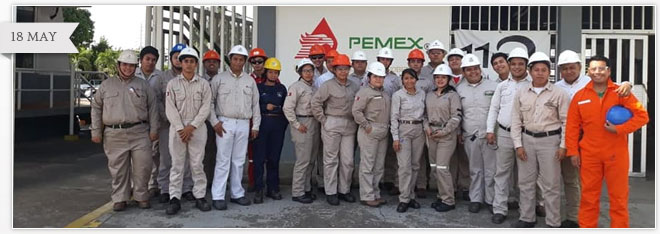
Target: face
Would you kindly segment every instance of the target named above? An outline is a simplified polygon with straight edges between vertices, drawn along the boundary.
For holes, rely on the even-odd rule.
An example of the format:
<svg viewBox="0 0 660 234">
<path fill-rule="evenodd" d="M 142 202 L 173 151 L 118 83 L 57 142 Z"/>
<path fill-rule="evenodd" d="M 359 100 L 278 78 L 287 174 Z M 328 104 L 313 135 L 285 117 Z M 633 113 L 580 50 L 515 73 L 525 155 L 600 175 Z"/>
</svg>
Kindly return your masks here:
<svg viewBox="0 0 660 234">
<path fill-rule="evenodd" d="M 498 75 L 507 77 L 510 71 L 509 69 L 509 65 L 507 62 L 504 58 L 505 57 L 497 57 L 497 58 L 493 60 L 492 64 L 493 68 Z"/>
<path fill-rule="evenodd" d="M 449 67 L 453 70 L 460 70 L 461 62 L 462 57 L 458 56 L 450 56 L 448 59 Z"/>
<path fill-rule="evenodd" d="M 352 66 L 355 72 L 359 73 L 363 73 L 366 69 L 367 65 L 367 61 L 355 60 L 353 61 L 352 62 Z"/>
<path fill-rule="evenodd" d="M 120 75 L 126 78 L 132 77 L 135 71 L 137 66 L 136 64 L 131 64 L 119 62 L 119 69 Z"/>
<path fill-rule="evenodd" d="M 403 84 L 405 89 L 410 89 L 414 88 L 417 81 L 417 79 L 411 75 L 407 73 L 405 73 L 402 78 Z"/>
<path fill-rule="evenodd" d="M 332 64 L 333 60 L 334 62 L 334 57 L 326 57 L 326 64 L 328 65 Z"/>
<path fill-rule="evenodd" d="M 178 70 L 182 69 L 181 68 L 181 63 L 178 59 L 179 52 L 175 52 L 171 57 L 170 59 L 171 61 L 172 67 Z"/>
<path fill-rule="evenodd" d="M 560 71 L 561 77 L 567 81 L 567 82 L 571 83 L 577 79 L 580 73 L 581 67 L 580 63 L 572 63 L 568 64 L 562 64 L 560 67 Z"/>
<path fill-rule="evenodd" d="M 251 67 L 252 65 L 253 70 L 258 71 L 260 71 L 264 69 L 264 63 L 265 61 L 263 57 L 252 57 L 254 58 L 250 59 Z"/>
<path fill-rule="evenodd" d="M 427 52 L 428 55 L 431 63 L 438 64 L 440 64 L 444 58 L 445 54 L 446 53 L 442 50 L 438 49 L 432 49 Z"/>
<path fill-rule="evenodd" d="M 419 59 L 408 59 L 408 64 L 409 68 L 413 69 L 414 70 L 419 73 L 420 72 L 422 67 L 423 67 L 423 61 L 425 60 Z"/>
<path fill-rule="evenodd" d="M 611 74 L 611 70 L 610 69 L 604 61 L 592 61 L 589 63 L 588 74 L 592 79 L 595 83 L 599 83 L 601 84 L 606 83 L 609 78 Z"/>
<path fill-rule="evenodd" d="M 393 59 L 387 58 L 379 58 L 381 57 L 377 58 L 377 61 L 382 63 L 386 69 L 389 69 L 390 65 L 391 66 Z"/>
<path fill-rule="evenodd" d="M 385 76 L 379 76 L 372 74 L 369 79 L 369 84 L 374 87 L 376 88 L 380 88 L 383 87 Z"/>
<path fill-rule="evenodd" d="M 151 72 L 156 69 L 155 68 L 155 67 L 157 60 L 156 56 L 152 54 L 145 54 L 140 61 L 141 66 L 143 70 L 147 72 Z"/>
<path fill-rule="evenodd" d="M 475 66 L 471 66 L 463 68 L 463 74 L 466 79 L 471 83 L 476 83 L 480 81 L 481 77 L 481 69 L 479 65 Z"/>
<path fill-rule="evenodd" d="M 350 67 L 348 66 L 336 66 L 335 69 L 335 73 L 336 77 L 340 80 L 345 80 L 348 78 L 349 70 L 350 72 Z"/>
<path fill-rule="evenodd" d="M 233 54 L 230 59 L 230 67 L 232 71 L 237 72 L 242 70 L 244 65 L 246 61 L 246 56 L 241 55 L 237 55 Z"/>
<path fill-rule="evenodd" d="M 195 73 L 195 71 L 197 68 L 198 64 L 196 59 L 191 57 L 186 57 L 181 61 L 183 72 L 186 73 L 190 74 L 191 73 Z"/>
<path fill-rule="evenodd" d="M 435 85 L 439 88 L 437 89 L 442 89 L 446 87 L 448 85 L 449 81 L 449 76 L 443 75 L 434 75 L 434 79 Z"/>
<path fill-rule="evenodd" d="M 509 62 L 509 66 L 511 73 L 512 76 L 518 78 L 524 77 L 526 73 L 526 62 L 524 59 L 520 58 L 512 58 Z"/>
<path fill-rule="evenodd" d="M 549 78 L 550 72 L 549 68 L 546 64 L 539 62 L 533 65 L 530 69 L 530 75 L 532 78 L 533 83 L 537 85 L 545 85 L 547 82 Z"/>
<path fill-rule="evenodd" d="M 269 68 L 266 72 L 266 76 L 268 80 L 272 82 L 276 82 L 277 81 L 279 77 L 280 71 L 275 70 L 271 70 Z"/>
<path fill-rule="evenodd" d="M 303 79 L 308 82 L 310 82 L 313 80 L 314 74 L 314 68 L 313 66 L 308 64 L 303 66 L 300 71 L 301 72 L 300 74 L 302 78 Z"/>
<path fill-rule="evenodd" d="M 319 54 L 321 55 L 316 55 L 310 56 L 311 61 L 313 62 L 314 66 L 318 68 L 323 66 L 324 60 L 325 55 Z"/>
<path fill-rule="evenodd" d="M 219 68 L 220 62 L 221 61 L 213 59 L 209 59 L 205 61 L 204 62 L 204 67 L 207 72 L 213 73 L 217 73 Z"/>
</svg>

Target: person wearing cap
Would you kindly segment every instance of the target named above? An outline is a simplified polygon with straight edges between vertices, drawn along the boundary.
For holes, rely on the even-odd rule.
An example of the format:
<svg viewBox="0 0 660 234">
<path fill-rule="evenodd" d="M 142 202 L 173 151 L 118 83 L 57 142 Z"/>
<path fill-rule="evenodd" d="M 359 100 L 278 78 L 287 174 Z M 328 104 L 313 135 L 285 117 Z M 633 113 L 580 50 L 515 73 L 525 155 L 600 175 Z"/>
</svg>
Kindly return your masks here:
<svg viewBox="0 0 660 234">
<path fill-rule="evenodd" d="M 205 121 L 207 132 L 207 138 L 205 148 L 203 163 L 204 167 L 204 171 L 207 177 L 207 182 L 210 187 L 213 179 L 213 174 L 215 162 L 215 157 L 217 153 L 217 149 L 215 141 L 215 133 L 212 129 L 213 127 L 208 120 Z M 215 78 L 218 73 L 221 62 L 219 53 L 214 50 L 208 50 L 204 55 L 202 60 L 205 71 L 203 74 L 202 78 L 209 82 L 209 86 L 211 81 Z"/>
<path fill-rule="evenodd" d="M 460 140 L 464 143 L 465 151 L 468 157 L 471 183 L 469 192 L 470 202 L 468 211 L 472 213 L 478 213 L 484 204 L 488 208 L 492 207 L 494 194 L 495 156 L 495 149 L 497 145 L 487 142 L 486 137 L 486 125 L 491 99 L 495 91 L 497 85 L 495 82 L 484 77 L 481 68 L 481 64 L 478 57 L 473 54 L 468 54 L 461 60 L 461 68 L 466 81 L 459 84 L 456 88 L 461 100 L 463 121 L 462 122 L 462 131 Z"/>
<path fill-rule="evenodd" d="M 135 76 L 146 80 L 152 88 L 156 96 L 159 96 L 160 90 L 158 81 L 163 72 L 155 68 L 156 63 L 159 57 L 159 53 L 157 49 L 151 46 L 145 46 L 140 52 L 139 56 L 140 68 L 135 70 Z M 150 197 L 157 197 L 160 193 L 157 179 L 158 177 L 158 168 L 160 163 L 159 142 L 158 140 L 152 142 L 152 158 L 153 164 L 148 186 L 148 190 Z"/>
<path fill-rule="evenodd" d="M 582 89 L 574 94 L 568 113 L 566 128 L 566 138 L 567 154 L 574 166 L 579 168 L 582 191 L 578 216 L 579 228 L 598 228 L 600 202 L 603 180 L 605 179 L 608 195 L 611 222 L 609 227 L 616 228 L 629 228 L 628 202 L 629 186 L 628 176 L 629 166 L 628 135 L 636 131 L 649 122 L 649 116 L 642 103 L 637 100 L 634 95 L 622 96 L 616 94 L 617 85 L 612 82 L 609 60 L 602 56 L 592 56 L 588 64 L 588 74 L 592 80 Z M 632 117 L 620 125 L 615 125 L 606 118 L 608 111 L 613 107 L 618 105 L 623 107 L 632 113 Z"/>
<path fill-rule="evenodd" d="M 318 89 L 321 85 L 327 81 L 332 79 L 335 77 L 335 73 L 333 63 L 333 61 L 338 54 L 339 53 L 335 50 L 333 49 L 328 51 L 325 55 L 327 70 L 326 72 L 319 76 L 314 78 L 314 86 Z"/>
<path fill-rule="evenodd" d="M 491 57 L 490 62 L 493 69 L 498 75 L 498 78 L 494 80 L 498 83 L 508 80 L 510 72 L 509 67 L 507 62 L 508 56 L 506 53 L 500 52 L 495 52 Z"/>
<path fill-rule="evenodd" d="M 134 51 L 124 50 L 120 54 L 117 60 L 117 66 L 118 76 L 107 79 L 100 85 L 91 102 L 91 140 L 95 143 L 103 143 L 104 151 L 108 159 L 108 166 L 112 179 L 112 191 L 111 196 L 114 211 L 122 211 L 126 209 L 127 203 L 131 196 L 138 202 L 138 207 L 145 209 L 150 208 L 148 185 L 152 165 L 151 142 L 157 140 L 158 136 L 159 118 L 154 91 L 144 79 L 136 78 L 134 74 L 138 63 L 138 59 Z"/>
<path fill-rule="evenodd" d="M 218 73 L 219 68 L 221 63 L 220 55 L 214 50 L 209 50 L 203 55 L 203 59 L 202 60 L 205 72 L 202 77 L 204 79 L 210 82 Z"/>
<path fill-rule="evenodd" d="M 253 139 L 257 137 L 261 119 L 259 104 L 259 92 L 254 79 L 244 72 L 243 68 L 248 57 L 247 50 L 241 45 L 234 45 L 228 54 L 230 62 L 229 70 L 221 73 L 211 83 L 212 96 L 211 109 L 208 119 L 216 132 L 216 143 L 218 148 L 212 188 L 213 207 L 219 210 L 227 210 L 227 205 L 225 199 L 225 194 L 228 179 L 230 184 L 230 202 L 245 206 L 252 204 L 246 195 L 241 183 L 247 148 L 248 138 Z M 252 129 L 249 125 L 251 118 L 253 123 Z"/>
<path fill-rule="evenodd" d="M 408 67 L 412 69 L 419 74 L 420 74 L 425 60 L 424 53 L 420 50 L 415 48 L 409 52 L 407 59 L 408 65 Z M 420 80 L 416 83 L 418 88 L 421 89 L 427 93 L 432 91 L 433 87 L 433 80 L 429 79 L 423 79 L 420 76 Z"/>
<path fill-rule="evenodd" d="M 167 118 L 165 110 L 165 105 L 167 88 L 167 84 L 172 80 L 178 77 L 182 71 L 182 67 L 181 63 L 178 59 L 178 56 L 183 49 L 188 47 L 184 44 L 179 43 L 172 48 L 169 53 L 170 70 L 163 72 L 158 81 L 159 90 L 157 98 L 158 109 L 160 116 L 159 142 L 160 162 L 158 176 L 158 183 L 161 188 L 159 200 L 160 203 L 168 203 L 171 196 L 169 195 L 170 174 L 172 163 L 169 147 L 169 138 L 170 124 Z M 193 184 L 192 175 L 188 164 L 184 167 L 183 192 L 182 197 L 189 201 L 194 201 L 195 199 L 192 193 Z"/>
<path fill-rule="evenodd" d="M 443 43 L 438 40 L 433 40 L 428 46 L 426 52 L 429 58 L 429 62 L 423 67 L 419 76 L 423 79 L 432 80 L 433 73 L 437 66 L 443 63 L 444 58 L 447 52 Z"/>
<path fill-rule="evenodd" d="M 285 86 L 277 82 L 281 69 L 280 61 L 276 57 L 271 57 L 266 60 L 264 67 L 266 71 L 266 80 L 262 83 L 257 85 L 259 92 L 259 102 L 262 119 L 259 130 L 260 134 L 254 141 L 254 165 L 255 189 L 256 193 L 254 199 L 255 204 L 263 203 L 264 189 L 263 176 L 264 178 L 264 163 L 266 166 L 266 196 L 275 200 L 282 200 L 282 195 L 280 194 L 279 181 L 279 164 L 281 152 L 284 140 L 284 136 L 288 122 L 283 113 L 283 105 L 287 96 L 287 91 Z"/>
<path fill-rule="evenodd" d="M 516 151 L 518 167 L 518 181 L 520 192 L 520 219 L 511 226 L 517 228 L 530 228 L 535 226 L 536 222 L 535 208 L 537 192 L 535 188 L 538 180 L 544 202 L 544 206 L 546 214 L 545 222 L 548 227 L 559 227 L 561 222 L 560 211 L 560 162 L 564 157 L 566 152 L 564 139 L 566 116 L 568 110 L 569 96 L 563 89 L 557 87 L 548 81 L 550 74 L 550 59 L 544 52 L 536 52 L 529 57 L 529 72 L 532 77 L 532 81 L 526 85 L 522 86 L 516 93 L 513 100 L 511 123 L 511 137 Z"/>
<path fill-rule="evenodd" d="M 314 80 L 315 80 L 320 76 L 328 71 L 324 65 L 325 61 L 325 54 L 326 54 L 325 50 L 323 46 L 318 44 L 314 44 L 310 49 L 309 58 L 313 63 L 315 68 L 314 73 Z M 319 87 L 314 87 L 317 88 Z"/>
<path fill-rule="evenodd" d="M 415 188 L 417 176 L 419 172 L 421 159 L 425 142 L 423 124 L 426 117 L 424 100 L 425 101 L 426 93 L 416 88 L 417 74 L 413 69 L 405 69 L 402 73 L 402 81 L 404 88 L 400 89 L 393 94 L 392 101 L 390 122 L 391 126 L 390 130 L 393 138 L 393 142 L 392 146 L 397 156 L 399 188 L 400 192 L 399 199 L 399 204 L 396 210 L 400 213 L 406 212 L 409 207 L 416 209 L 420 208 L 420 204 L 416 201 Z"/>
<path fill-rule="evenodd" d="M 447 57 L 448 64 L 452 71 L 452 76 L 451 83 L 453 83 L 455 88 L 462 80 L 463 74 L 463 73 L 461 65 L 462 64 L 462 60 L 465 55 L 465 53 L 459 48 L 454 48 L 449 51 L 449 52 L 446 57 Z"/>
<path fill-rule="evenodd" d="M 378 62 L 374 62 L 369 65 L 368 75 L 369 85 L 358 91 L 352 109 L 352 113 L 355 121 L 359 126 L 357 137 L 360 148 L 360 152 L 361 158 L 359 166 L 359 183 L 360 199 L 362 204 L 372 207 L 377 207 L 387 202 L 381 196 L 379 187 L 379 183 L 383 175 L 384 169 L 384 162 L 387 145 L 387 138 L 389 127 L 390 109 L 391 101 L 389 96 L 384 93 L 383 85 L 385 76 L 385 68 L 383 64 Z"/>
<path fill-rule="evenodd" d="M 309 58 L 312 62 L 314 66 L 313 87 L 314 92 L 318 91 L 319 86 L 316 86 L 316 82 L 317 78 L 328 71 L 324 65 L 325 61 L 325 50 L 323 46 L 318 44 L 314 44 L 310 49 Z M 317 188 L 320 193 L 324 193 L 324 181 L 323 162 L 322 143 L 320 143 L 320 153 L 314 154 L 315 159 L 311 162 L 313 167 L 312 172 L 314 179 Z M 320 137 L 318 140 L 320 141 Z"/>
<path fill-rule="evenodd" d="M 355 95 L 359 89 L 358 85 L 348 80 L 348 76 L 350 69 L 350 60 L 347 55 L 340 54 L 333 61 L 332 65 L 335 69 L 336 78 L 323 83 L 313 97 L 311 105 L 312 111 L 315 117 L 322 125 L 321 133 L 323 145 L 324 179 L 325 190 L 327 201 L 330 205 L 339 205 L 340 199 L 350 203 L 355 202 L 355 198 L 350 192 L 350 188 L 354 163 L 354 153 L 355 135 L 357 130 L 357 126 L 352 115 L 351 109 Z"/>
<path fill-rule="evenodd" d="M 352 59 L 351 57 L 353 72 L 348 76 L 349 80 L 353 81 L 361 87 L 367 87 L 369 83 L 367 73 L 366 71 L 367 67 L 367 59 L 365 53 L 359 50 L 354 53 Z"/>
<path fill-rule="evenodd" d="M 417 175 L 416 184 L 416 193 L 417 197 L 422 198 L 426 198 L 426 191 L 429 179 L 429 154 L 427 146 L 425 145 L 423 154 L 420 160 L 420 170 Z M 415 48 L 409 52 L 407 60 L 409 68 L 420 74 L 423 64 L 425 60 L 424 53 L 420 50 Z M 429 79 L 424 79 L 420 78 L 416 83 L 416 87 L 426 93 L 432 92 L 433 86 L 434 88 L 433 80 Z"/>
<path fill-rule="evenodd" d="M 180 53 L 178 58 L 182 66 L 182 73 L 168 83 L 166 94 L 166 116 L 170 123 L 169 149 L 172 160 L 172 165 L 170 173 L 170 202 L 165 214 L 171 215 L 176 214 L 181 208 L 180 202 L 184 167 L 189 164 L 194 183 L 193 188 L 193 195 L 196 201 L 196 207 L 202 211 L 210 211 L 211 207 L 205 198 L 207 183 L 203 163 L 207 132 L 205 121 L 210 113 L 211 91 L 209 83 L 195 72 L 198 66 L 199 55 L 192 47 L 186 47 Z"/>
<path fill-rule="evenodd" d="M 248 61 L 251 65 L 253 71 L 250 75 L 255 81 L 258 84 L 263 83 L 266 79 L 265 75 L 264 64 L 265 60 L 268 58 L 264 50 L 260 48 L 254 48 L 249 52 Z"/>
<path fill-rule="evenodd" d="M 448 65 L 443 64 L 438 66 L 434 72 L 434 78 L 437 89 L 427 94 L 425 103 L 426 107 L 427 118 L 424 125 L 429 151 L 429 161 L 431 168 L 431 173 L 435 175 L 438 191 L 436 200 L 431 206 L 438 212 L 446 212 L 455 208 L 455 199 L 453 181 L 449 168 L 451 159 L 456 146 L 458 128 L 462 119 L 460 98 L 454 87 L 449 85 L 450 78 L 452 74 L 451 70 Z"/>
<path fill-rule="evenodd" d="M 311 108 L 311 103 L 314 92 L 313 85 L 314 65 L 310 59 L 302 59 L 299 63 L 296 70 L 301 77 L 289 87 L 289 93 L 284 101 L 283 110 L 285 116 L 290 124 L 291 139 L 294 145 L 296 159 L 293 170 L 292 181 L 292 200 L 301 203 L 311 203 L 316 199 L 316 195 L 312 193 L 311 181 L 312 179 L 312 173 L 317 157 L 320 153 L 320 126 L 317 120 L 313 116 Z"/>
</svg>

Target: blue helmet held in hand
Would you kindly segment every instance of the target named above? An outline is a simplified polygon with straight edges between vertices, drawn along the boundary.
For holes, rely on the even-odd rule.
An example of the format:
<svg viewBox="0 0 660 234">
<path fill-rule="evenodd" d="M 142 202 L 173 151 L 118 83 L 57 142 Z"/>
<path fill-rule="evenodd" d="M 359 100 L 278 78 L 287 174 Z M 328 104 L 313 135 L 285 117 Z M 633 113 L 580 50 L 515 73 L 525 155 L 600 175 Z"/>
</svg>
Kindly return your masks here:
<svg viewBox="0 0 660 234">
<path fill-rule="evenodd" d="M 626 108 L 620 105 L 616 105 L 611 107 L 608 111 L 606 115 L 606 120 L 615 125 L 620 125 L 626 122 L 631 118 L 632 118 L 632 112 Z"/>
</svg>

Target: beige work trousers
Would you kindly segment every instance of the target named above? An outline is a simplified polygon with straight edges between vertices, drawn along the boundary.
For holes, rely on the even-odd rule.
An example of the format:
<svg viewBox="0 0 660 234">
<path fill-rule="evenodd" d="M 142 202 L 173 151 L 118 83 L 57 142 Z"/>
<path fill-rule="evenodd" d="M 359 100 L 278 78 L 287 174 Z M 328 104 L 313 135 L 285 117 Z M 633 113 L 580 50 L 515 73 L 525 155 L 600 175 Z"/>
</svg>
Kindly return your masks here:
<svg viewBox="0 0 660 234">
<path fill-rule="evenodd" d="M 353 119 L 333 116 L 328 116 L 321 130 L 321 134 L 323 145 L 324 156 L 323 160 L 324 168 L 324 185 L 326 195 L 333 195 L 338 192 L 344 194 L 349 193 L 354 165 L 354 148 L 357 126 Z"/>
<path fill-rule="evenodd" d="M 130 128 L 120 129 L 104 128 L 103 143 L 105 153 L 108 159 L 108 166 L 112 179 L 112 189 L 111 198 L 114 203 L 128 201 L 132 193 L 134 199 L 138 201 L 144 201 L 149 200 L 148 187 L 152 164 L 151 151 L 152 144 L 149 138 L 148 124 L 140 124 Z"/>
<path fill-rule="evenodd" d="M 455 205 L 454 184 L 450 169 L 450 162 L 456 147 L 456 132 L 452 132 L 439 138 L 432 138 L 427 136 L 430 168 L 431 173 L 435 179 L 437 188 L 438 189 L 437 198 L 447 205 Z"/>
<path fill-rule="evenodd" d="M 378 185 L 383 176 L 385 156 L 387 148 L 387 137 L 389 130 L 389 126 L 386 124 L 371 123 L 371 131 L 368 135 L 364 129 L 365 128 L 358 128 L 357 139 L 360 150 L 359 177 L 359 182 L 360 200 L 365 201 L 373 201 L 381 198 L 379 186 Z"/>
<path fill-rule="evenodd" d="M 311 187 L 312 171 L 317 160 L 317 157 L 320 153 L 320 124 L 312 117 L 303 117 L 298 118 L 298 122 L 306 127 L 307 129 L 306 133 L 302 133 L 291 125 L 290 126 L 291 139 L 294 144 L 296 160 L 294 165 L 292 179 L 292 196 L 295 197 L 303 196 L 305 191 L 311 191 Z"/>
<path fill-rule="evenodd" d="M 169 149 L 172 160 L 172 164 L 170 172 L 170 182 L 169 186 L 170 198 L 177 198 L 181 199 L 182 189 L 184 177 L 184 169 L 189 166 L 193 182 L 193 187 L 192 191 L 195 198 L 206 198 L 207 178 L 205 174 L 203 162 L 207 137 L 207 132 L 206 125 L 204 124 L 194 130 L 190 139 L 187 143 L 182 142 L 176 130 L 172 127 L 170 128 L 169 135 Z"/>
<path fill-rule="evenodd" d="M 400 149 L 397 153 L 399 188 L 400 192 L 399 199 L 400 202 L 407 203 L 416 198 L 414 188 L 419 170 L 420 166 L 419 162 L 423 152 L 423 148 L 425 144 L 425 137 L 422 124 L 400 124 L 399 129 L 399 135 Z"/>
</svg>

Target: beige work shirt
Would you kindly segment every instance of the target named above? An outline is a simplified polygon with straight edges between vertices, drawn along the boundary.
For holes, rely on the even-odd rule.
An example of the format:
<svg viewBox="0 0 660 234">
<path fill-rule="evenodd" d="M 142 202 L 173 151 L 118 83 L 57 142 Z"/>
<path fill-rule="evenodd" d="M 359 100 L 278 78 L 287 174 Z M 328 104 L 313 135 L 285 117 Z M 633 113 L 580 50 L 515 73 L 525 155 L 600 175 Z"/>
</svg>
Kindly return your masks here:
<svg viewBox="0 0 660 234">
<path fill-rule="evenodd" d="M 453 131 L 455 131 L 461 122 L 461 108 L 460 96 L 454 90 L 450 90 L 444 93 L 438 94 L 434 91 L 426 94 L 426 106 L 427 118 L 424 123 L 425 129 L 438 130 L 442 136 L 446 135 Z"/>
<path fill-rule="evenodd" d="M 166 114 L 167 118 L 176 131 L 182 130 L 186 125 L 191 125 L 197 129 L 202 125 L 209 115 L 212 95 L 210 86 L 206 80 L 195 74 L 191 80 L 187 80 L 181 75 L 169 82 L 167 87 L 166 98 Z"/>
<path fill-rule="evenodd" d="M 359 86 L 347 79 L 345 84 L 340 84 L 337 78 L 334 78 L 322 84 L 318 91 L 314 94 L 311 105 L 313 114 L 320 123 L 324 123 L 328 115 L 353 119 L 352 112 L 352 106 L 355 95 L 359 89 Z"/>
<path fill-rule="evenodd" d="M 370 128 L 372 123 L 377 123 L 387 125 L 389 124 L 391 101 L 389 96 L 385 93 L 383 88 L 376 89 L 370 85 L 365 88 L 361 89 L 357 94 L 352 108 L 352 112 L 355 122 L 365 129 Z"/>
<path fill-rule="evenodd" d="M 258 131 L 260 125 L 261 119 L 259 101 L 259 94 L 257 86 L 253 78 L 246 73 L 242 72 L 237 76 L 228 70 L 217 75 L 211 82 L 211 90 L 212 94 L 211 109 L 208 119 L 210 123 L 214 126 L 219 122 L 218 116 L 236 119 L 243 119 L 247 120 L 252 118 L 252 130 Z"/>
<path fill-rule="evenodd" d="M 391 126 L 390 130 L 392 134 L 394 141 L 399 140 L 399 120 L 412 121 L 425 121 L 425 102 L 426 94 L 424 91 L 417 89 L 416 90 L 415 94 L 410 94 L 404 89 L 400 89 L 393 94 L 391 102 L 391 116 L 390 120 Z"/>
<path fill-rule="evenodd" d="M 470 136 L 475 135 L 479 138 L 484 138 L 486 135 L 487 119 L 492 97 L 496 89 L 497 83 L 484 77 L 482 77 L 478 83 L 474 84 L 469 83 L 465 77 L 461 79 L 465 81 L 460 81 L 456 89 L 461 99 L 463 121 L 462 126 L 464 136 Z"/>
<path fill-rule="evenodd" d="M 309 116 L 313 115 L 311 105 L 313 94 L 314 95 L 312 82 L 308 82 L 303 79 L 299 79 L 290 86 L 288 90 L 288 95 L 285 99 L 283 106 L 283 111 L 285 116 L 292 126 L 296 129 L 300 127 L 300 123 L 297 119 L 297 116 Z"/>
</svg>

